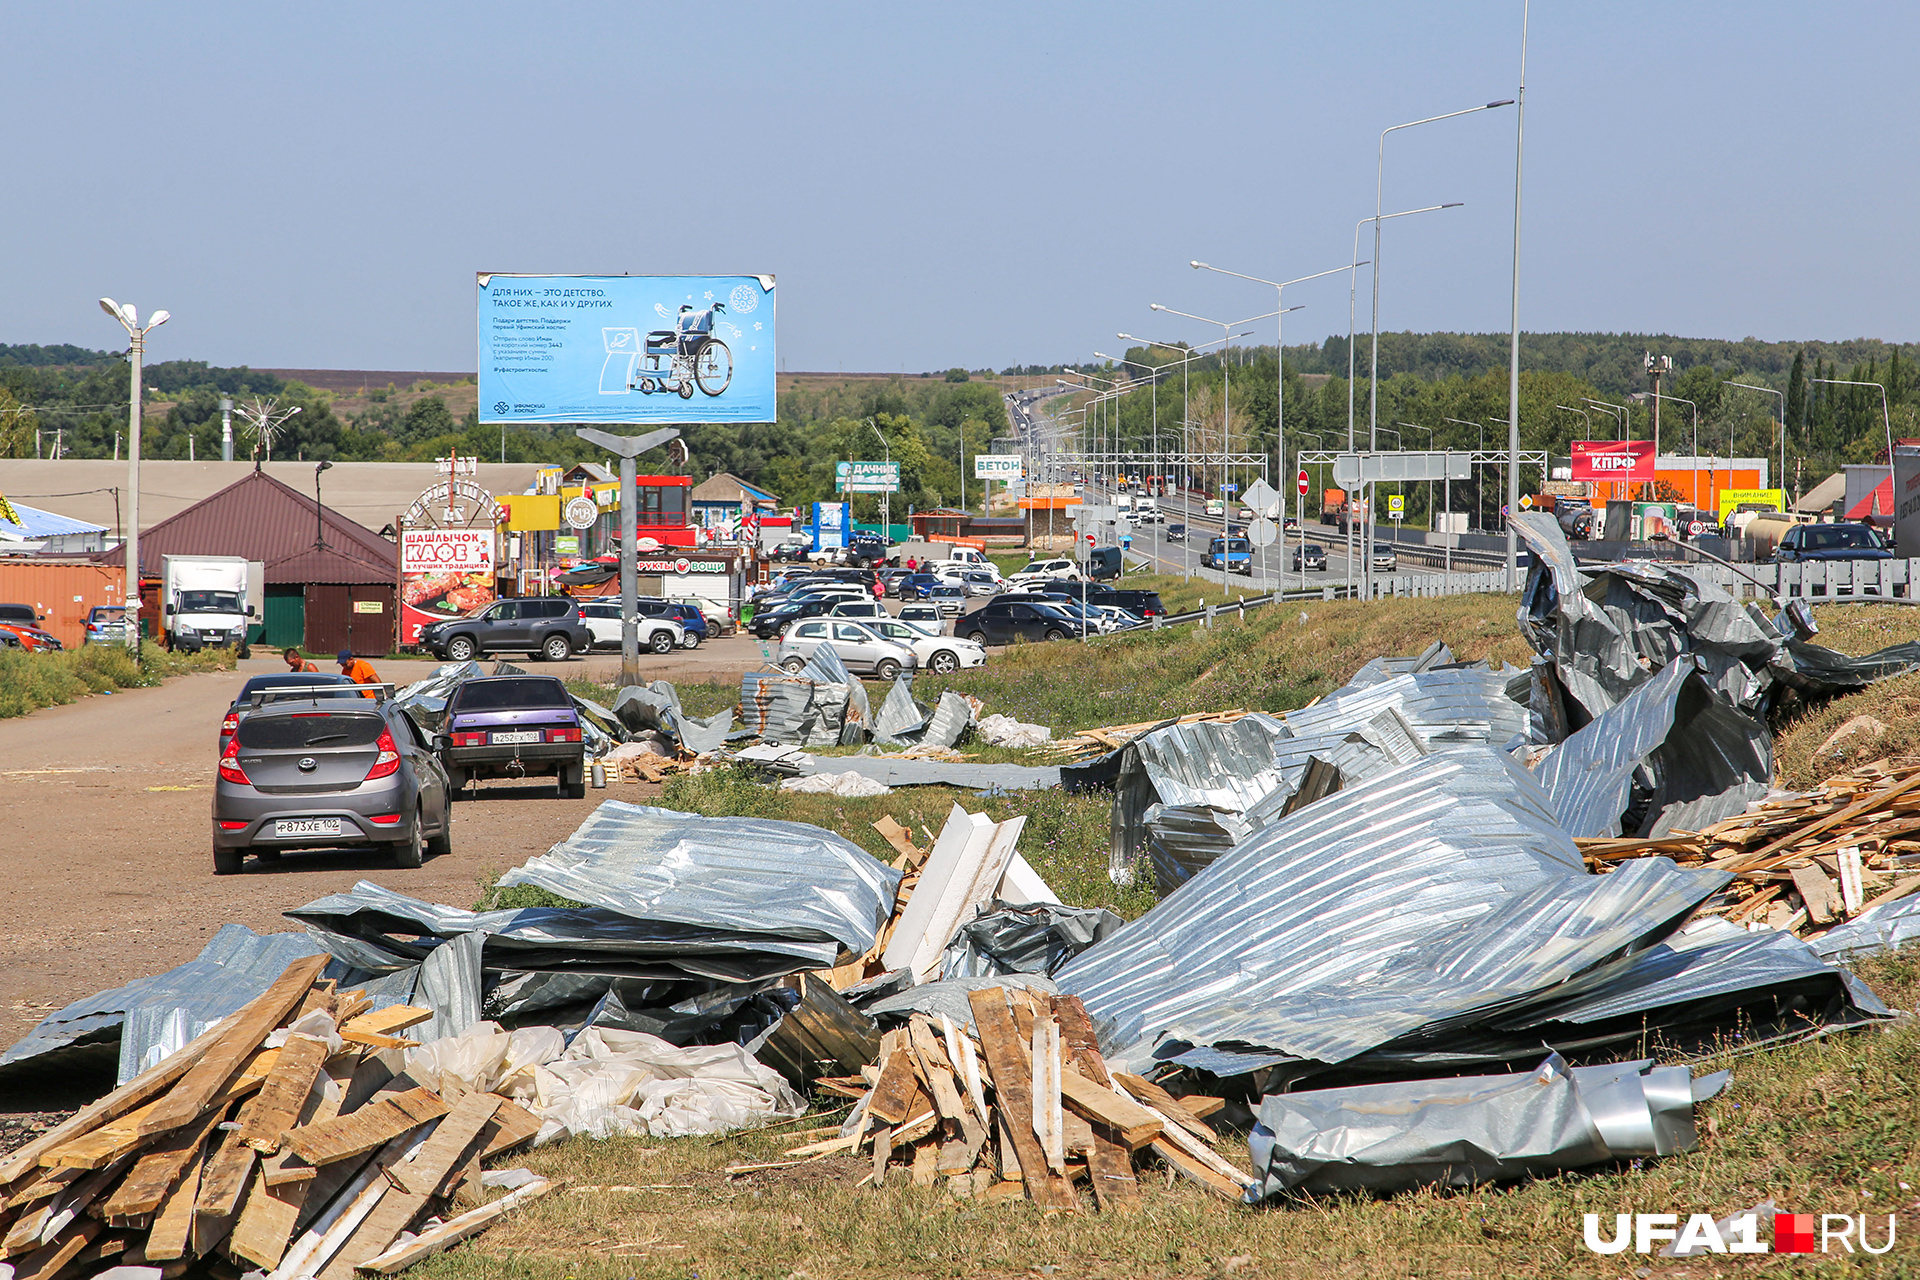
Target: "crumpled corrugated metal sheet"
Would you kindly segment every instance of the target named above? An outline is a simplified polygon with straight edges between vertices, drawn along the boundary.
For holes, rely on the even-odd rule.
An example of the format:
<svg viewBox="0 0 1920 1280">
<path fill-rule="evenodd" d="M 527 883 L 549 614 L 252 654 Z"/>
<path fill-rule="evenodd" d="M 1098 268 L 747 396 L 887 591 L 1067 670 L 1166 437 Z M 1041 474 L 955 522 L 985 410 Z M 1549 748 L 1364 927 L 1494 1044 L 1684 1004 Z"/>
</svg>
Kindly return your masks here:
<svg viewBox="0 0 1920 1280">
<path fill-rule="evenodd" d="M 942 691 L 934 707 L 929 708 L 912 697 L 910 676 L 904 674 L 894 682 L 872 726 L 873 740 L 887 745 L 951 747 L 955 745 L 975 721 L 974 703 L 953 690 Z"/>
<path fill-rule="evenodd" d="M 1069 963 L 1057 976 L 1063 987 L 1119 1025 L 1113 1051 L 1146 1056 L 1159 1029 L 1230 1001 L 1252 1001 L 1372 968 L 1432 934 L 1476 918 L 1530 884 L 1584 870 L 1579 853 L 1555 821 L 1543 790 L 1500 752 L 1481 747 L 1447 750 L 1327 798 L 1268 826 L 1224 855 L 1147 914 Z"/>
<path fill-rule="evenodd" d="M 1885 903 L 1829 930 L 1810 944 L 1821 956 L 1843 960 L 1854 956 L 1892 949 L 1920 938 L 1920 895 L 1911 895 Z"/>
<path fill-rule="evenodd" d="M 499 885 L 533 884 L 563 896 L 640 919 L 838 943 L 855 956 L 869 950 L 891 912 L 901 875 L 842 837 L 808 824 L 736 817 L 714 818 L 607 800 L 564 841 L 501 878 Z"/>
<path fill-rule="evenodd" d="M 396 691 L 394 698 L 395 705 L 407 711 L 417 724 L 429 735 L 436 733 L 444 726 L 447 702 L 454 688 L 465 680 L 485 673 L 478 662 L 467 661 L 442 664 L 433 674 Z"/>
<path fill-rule="evenodd" d="M 847 725 L 849 689 L 846 685 L 820 683 L 806 676 L 776 671 L 749 671 L 742 676 L 740 709 L 745 719 L 747 729 L 769 742 L 806 746 L 841 745 Z"/>
<path fill-rule="evenodd" d="M 1421 1185 L 1464 1186 L 1591 1165 L 1610 1160 L 1690 1151 L 1696 1143 L 1694 1083 L 1686 1067 L 1569 1067 L 1556 1053 L 1530 1073 L 1375 1084 L 1264 1097 L 1249 1143 L 1260 1186 L 1247 1196 L 1251 1200 L 1293 1192 L 1392 1191 Z"/>
<path fill-rule="evenodd" d="M 1061 772 L 1057 767 L 903 758 L 881 754 L 806 758 L 805 773 L 852 772 L 890 787 L 940 785 L 980 790 L 1042 790 L 1060 786 Z"/>
<path fill-rule="evenodd" d="M 1552 750 L 1536 769 L 1536 776 L 1548 792 L 1561 825 L 1576 839 L 1620 835 L 1622 815 L 1627 812 L 1635 773 L 1671 732 L 1682 683 L 1693 673 L 1690 662 L 1678 660 Z"/>
<path fill-rule="evenodd" d="M 865 685 L 853 676 L 830 644 L 821 644 L 816 647 L 799 674 L 823 686 L 844 688 L 846 700 L 842 717 L 840 742 L 844 745 L 861 742 L 867 733 L 873 717 Z"/>
<path fill-rule="evenodd" d="M 487 939 L 481 962 L 487 971 L 584 973 L 597 975 L 744 983 L 836 962 L 841 946 L 833 939 L 778 932 L 767 928 L 734 928 L 639 916 L 605 908 L 527 908 L 477 912 L 421 901 L 364 881 L 347 893 L 329 895 L 285 914 L 306 924 L 316 941 L 345 962 L 370 971 L 416 966 L 451 939 L 474 933 Z"/>
<path fill-rule="evenodd" d="M 51 1015 L 0 1056 L 0 1069 L 70 1047 L 120 1042 L 118 1077 L 121 1084 L 148 1066 L 149 1051 L 157 1044 L 181 1045 L 261 993 L 296 959 L 322 953 L 322 948 L 302 932 L 257 935 L 241 924 L 223 925 L 194 960 L 163 973 L 142 978 L 74 1002 Z M 326 975 L 335 979 L 361 976 L 342 966 L 329 966 Z M 396 1001 L 376 999 L 376 1008 Z"/>
<path fill-rule="evenodd" d="M 1420 654 L 1413 657 L 1375 657 L 1364 664 L 1349 681 L 1350 685 L 1366 684 L 1395 675 L 1425 671 L 1454 664 L 1456 660 L 1452 652 L 1445 642 L 1436 640 Z"/>
<path fill-rule="evenodd" d="M 683 749 L 697 755 L 721 749 L 733 728 L 734 712 L 731 707 L 703 719 L 693 718 L 684 712 L 675 686 L 668 681 L 655 681 L 643 686 L 625 686 L 620 691 L 611 714 L 630 731 L 655 730 L 670 733 Z"/>
</svg>

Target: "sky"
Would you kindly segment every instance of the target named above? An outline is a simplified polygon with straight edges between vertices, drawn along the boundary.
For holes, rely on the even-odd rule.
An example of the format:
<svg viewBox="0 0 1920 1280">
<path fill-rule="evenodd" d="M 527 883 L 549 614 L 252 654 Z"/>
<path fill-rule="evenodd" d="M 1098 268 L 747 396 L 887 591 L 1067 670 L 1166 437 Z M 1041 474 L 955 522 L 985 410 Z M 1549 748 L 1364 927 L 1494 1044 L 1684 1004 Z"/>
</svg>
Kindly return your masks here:
<svg viewBox="0 0 1920 1280">
<path fill-rule="evenodd" d="M 171 311 L 148 356 L 270 368 L 474 369 L 476 271 L 776 275 L 779 363 L 784 370 L 907 371 L 1078 361 L 1125 349 L 1115 334 L 1201 342 L 1221 328 L 1151 312 L 1152 303 L 1228 322 L 1274 309 L 1269 288 L 1188 268 L 1191 259 L 1278 281 L 1349 264 L 1356 220 L 1371 216 L 1383 128 L 1514 96 L 1520 72 L 1521 0 L 1347 0 L 1344 4 L 852 4 L 174 3 L 77 3 L 11 7 L 0 115 L 10 121 L 0 342 L 124 346 L 98 296 Z M 1920 34 L 1920 5 L 1541 3 L 1533 4 L 1527 64 L 1520 313 L 1523 328 L 1783 339 L 1920 339 L 1920 240 L 1909 231 L 1919 183 L 1909 54 Z M 1462 207 L 1386 222 L 1380 264 L 1382 329 L 1506 331 L 1511 315 L 1516 110 L 1508 106 L 1394 132 L 1385 143 L 1384 209 L 1462 201 Z M 1346 272 L 1287 291 L 1289 344 L 1347 331 Z M 1356 325 L 1370 326 L 1371 284 L 1361 269 Z"/>
</svg>

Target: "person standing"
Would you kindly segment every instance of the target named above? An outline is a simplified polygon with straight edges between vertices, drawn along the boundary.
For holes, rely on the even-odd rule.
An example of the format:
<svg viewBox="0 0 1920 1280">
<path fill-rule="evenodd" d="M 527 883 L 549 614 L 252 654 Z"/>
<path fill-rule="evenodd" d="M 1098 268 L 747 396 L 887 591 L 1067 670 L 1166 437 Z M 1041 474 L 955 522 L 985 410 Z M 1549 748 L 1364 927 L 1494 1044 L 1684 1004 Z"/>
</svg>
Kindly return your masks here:
<svg viewBox="0 0 1920 1280">
<path fill-rule="evenodd" d="M 283 651 L 283 657 L 287 664 L 290 673 L 318 673 L 318 668 L 314 663 L 303 658 L 298 648 L 290 647 Z"/>
</svg>

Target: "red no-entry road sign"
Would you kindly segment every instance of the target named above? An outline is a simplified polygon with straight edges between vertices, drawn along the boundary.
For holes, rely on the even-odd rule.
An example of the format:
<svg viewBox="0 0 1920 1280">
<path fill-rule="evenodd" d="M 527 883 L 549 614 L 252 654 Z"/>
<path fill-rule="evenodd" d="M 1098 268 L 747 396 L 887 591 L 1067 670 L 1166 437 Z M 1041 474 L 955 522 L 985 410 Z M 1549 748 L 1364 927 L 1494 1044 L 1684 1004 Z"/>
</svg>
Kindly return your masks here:
<svg viewBox="0 0 1920 1280">
<path fill-rule="evenodd" d="M 1299 495 L 1304 496 L 1309 492 L 1309 480 L 1308 473 L 1304 468 L 1297 472 L 1296 487 Z"/>
</svg>

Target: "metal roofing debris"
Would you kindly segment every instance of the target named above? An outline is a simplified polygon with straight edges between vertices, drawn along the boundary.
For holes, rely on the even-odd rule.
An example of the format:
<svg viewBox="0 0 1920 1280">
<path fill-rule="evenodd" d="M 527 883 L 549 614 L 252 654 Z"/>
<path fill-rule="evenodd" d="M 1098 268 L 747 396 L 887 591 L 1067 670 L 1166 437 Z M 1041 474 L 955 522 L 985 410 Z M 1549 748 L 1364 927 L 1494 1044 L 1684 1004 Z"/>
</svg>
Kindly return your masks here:
<svg viewBox="0 0 1920 1280">
<path fill-rule="evenodd" d="M 1039 974 L 1019 973 L 1000 976 L 946 979 L 907 986 L 872 999 L 862 999 L 857 992 L 847 992 L 864 1013 L 884 1022 L 891 1019 L 904 1022 L 911 1013 L 921 1013 L 932 1017 L 945 1016 L 958 1027 L 973 1027 L 973 1014 L 968 998 L 969 992 L 997 987 L 1023 987 L 1051 994 L 1058 993 L 1059 987 L 1051 980 Z M 869 986 L 878 986 L 883 979 Z"/>
<path fill-rule="evenodd" d="M 705 754 L 722 748 L 734 726 L 734 714 L 731 706 L 702 720 L 688 716 L 682 708 L 676 688 L 668 681 L 655 681 L 643 686 L 626 686 L 621 689 L 608 716 L 631 731 L 657 730 L 666 732 L 686 751 L 696 755 Z"/>
<path fill-rule="evenodd" d="M 1057 767 L 908 758 L 884 755 L 854 755 L 839 757 L 807 757 L 806 772 L 855 772 L 889 787 L 939 785 L 976 790 L 1044 790 L 1060 786 L 1061 770 Z"/>
<path fill-rule="evenodd" d="M 1069 962 L 1056 976 L 1062 987 L 1117 1024 L 1110 1052 L 1142 1069 L 1161 1059 L 1201 1067 L 1195 1049 L 1240 1056 L 1238 1061 L 1211 1059 L 1215 1071 L 1251 1070 L 1283 1063 L 1290 1079 L 1322 1072 L 1335 1063 L 1378 1072 L 1495 1061 L 1543 1044 L 1591 1047 L 1693 1017 L 1685 1007 L 1666 1005 L 1650 961 L 1640 957 L 1729 879 L 1724 873 L 1681 869 L 1663 858 L 1640 859 L 1605 876 L 1589 876 L 1540 783 L 1504 754 L 1482 746 L 1448 749 L 1330 796 L 1255 831 L 1139 919 Z M 1751 1005 L 1816 978 L 1820 998 L 1798 1006 L 1816 1019 L 1872 1016 L 1834 971 L 1809 971 L 1803 954 L 1734 957 L 1705 950 L 1686 962 L 1707 969 L 1725 962 L 1737 979 L 1723 1000 Z M 1559 1028 L 1582 1019 L 1570 998 L 1591 988 L 1623 1000 L 1630 1027 Z M 1516 1022 L 1534 1005 L 1556 1010 L 1533 1019 L 1522 1035 Z"/>
<path fill-rule="evenodd" d="M 1671 1154 L 1692 1149 L 1697 1140 L 1693 1112 L 1696 1084 L 1685 1067 L 1651 1067 L 1643 1063 L 1569 1068 L 1556 1053 L 1528 1073 L 1374 1084 L 1264 1097 L 1249 1143 L 1262 1185 L 1247 1194 L 1249 1201 L 1292 1192 L 1391 1191 L 1429 1183 L 1456 1187 L 1586 1166 L 1612 1159 Z M 1724 1082 L 1701 1080 L 1707 1090 Z"/>
<path fill-rule="evenodd" d="M 891 745 L 952 747 L 974 725 L 977 703 L 952 690 L 943 691 L 931 709 L 912 698 L 910 675 L 904 674 L 895 680 L 871 727 L 874 741 Z"/>
<path fill-rule="evenodd" d="M 835 941 L 856 956 L 870 948 L 891 911 L 901 875 L 842 837 L 807 824 L 735 817 L 713 818 L 615 801 L 603 802 L 569 838 L 499 879 L 502 887 L 526 884 L 637 919 L 809 941 Z"/>
<path fill-rule="evenodd" d="M 1828 931 L 1810 944 L 1823 957 L 1845 959 L 1856 955 L 1891 949 L 1920 938 L 1920 895 L 1910 894 L 1906 897 L 1883 903 Z"/>
<path fill-rule="evenodd" d="M 742 674 L 740 709 L 747 729 L 769 743 L 814 746 L 840 745 L 847 734 L 849 688 L 843 684 L 818 682 L 806 676 L 776 671 L 752 671 Z"/>
</svg>

